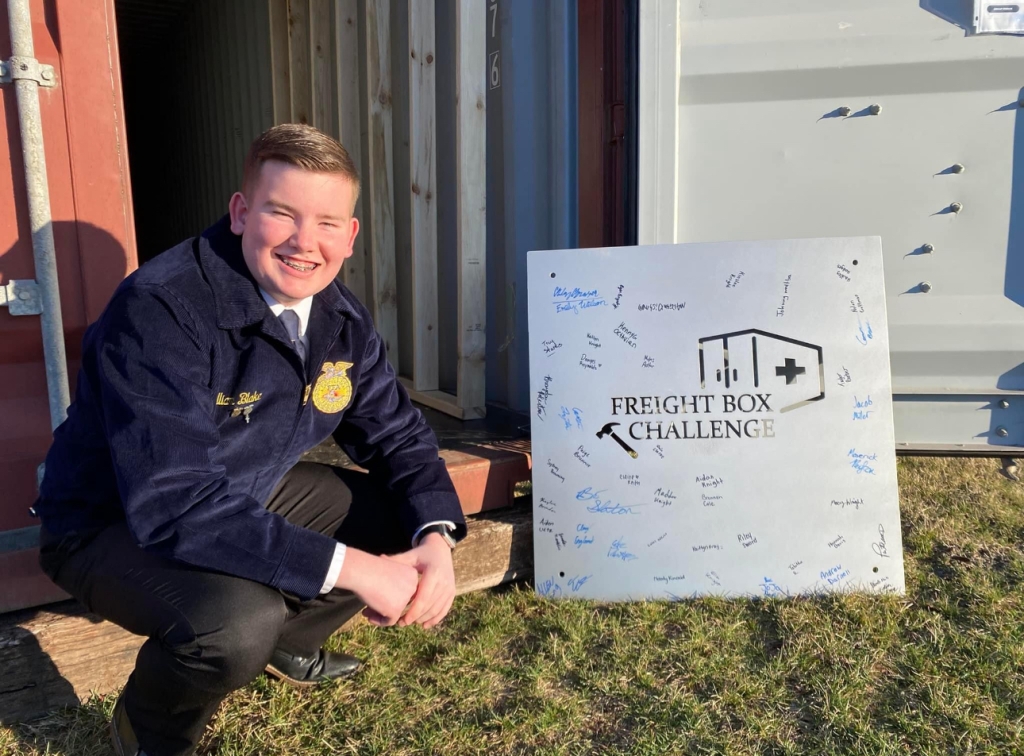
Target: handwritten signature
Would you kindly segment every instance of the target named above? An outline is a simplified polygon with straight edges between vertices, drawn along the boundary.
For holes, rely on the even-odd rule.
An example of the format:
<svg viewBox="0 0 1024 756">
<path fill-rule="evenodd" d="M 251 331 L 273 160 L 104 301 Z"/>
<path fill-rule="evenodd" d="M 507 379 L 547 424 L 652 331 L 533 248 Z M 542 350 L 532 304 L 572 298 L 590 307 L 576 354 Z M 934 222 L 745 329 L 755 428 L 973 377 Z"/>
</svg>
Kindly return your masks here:
<svg viewBox="0 0 1024 756">
<path fill-rule="evenodd" d="M 545 354 L 549 356 L 555 352 L 555 351 L 563 346 L 563 344 L 554 340 L 546 340 L 542 342 L 543 350 Z"/>
<path fill-rule="evenodd" d="M 604 490 L 594 492 L 590 486 L 577 493 L 576 499 L 582 501 L 588 501 L 593 502 L 587 507 L 587 511 L 594 513 L 622 515 L 620 514 L 637 514 L 632 508 L 637 505 L 624 506 L 620 504 L 602 500 L 599 496 L 605 492 Z"/>
<path fill-rule="evenodd" d="M 627 544 L 623 538 L 614 540 L 607 554 L 609 558 L 619 559 L 623 561 L 632 561 L 639 558 L 626 550 Z"/>
<path fill-rule="evenodd" d="M 570 290 L 557 285 L 553 291 L 554 304 L 558 313 L 570 311 L 578 315 L 579 310 L 602 306 L 607 306 L 605 300 L 601 298 L 598 289 L 582 290 L 577 287 Z"/>
<path fill-rule="evenodd" d="M 560 586 L 555 582 L 554 578 L 549 578 L 537 584 L 537 592 L 542 596 L 553 598 L 557 598 L 561 596 L 562 591 Z"/>
<path fill-rule="evenodd" d="M 786 592 L 770 578 L 766 576 L 763 579 L 761 586 L 764 598 L 772 598 L 785 596 Z"/>
<path fill-rule="evenodd" d="M 552 395 L 550 389 L 552 378 L 549 374 L 544 379 L 543 387 L 538 391 L 537 404 L 537 417 L 543 420 L 547 410 L 547 402 Z"/>
<path fill-rule="evenodd" d="M 567 581 L 570 588 L 574 593 L 579 591 L 579 590 L 593 575 L 586 575 L 582 576 L 575 576 Z"/>
<path fill-rule="evenodd" d="M 886 543 L 884 527 L 880 524 L 878 527 L 879 541 L 872 543 L 872 551 L 878 556 L 884 558 L 889 558 L 890 556 L 887 551 L 887 545 Z"/>
<path fill-rule="evenodd" d="M 869 321 L 862 322 L 858 318 L 858 333 L 856 336 L 857 341 L 863 345 L 867 345 L 868 341 L 873 340 L 873 331 Z"/>
<path fill-rule="evenodd" d="M 566 431 L 567 430 L 571 429 L 573 418 L 578 429 L 583 430 L 582 413 L 577 407 L 570 409 L 562 405 L 559 416 L 564 421 Z"/>
<path fill-rule="evenodd" d="M 877 461 L 877 454 L 866 454 L 857 452 L 856 449 L 850 449 L 848 453 L 848 457 L 852 458 L 851 466 L 859 474 L 866 474 L 875 475 L 874 468 L 868 463 Z"/>
</svg>

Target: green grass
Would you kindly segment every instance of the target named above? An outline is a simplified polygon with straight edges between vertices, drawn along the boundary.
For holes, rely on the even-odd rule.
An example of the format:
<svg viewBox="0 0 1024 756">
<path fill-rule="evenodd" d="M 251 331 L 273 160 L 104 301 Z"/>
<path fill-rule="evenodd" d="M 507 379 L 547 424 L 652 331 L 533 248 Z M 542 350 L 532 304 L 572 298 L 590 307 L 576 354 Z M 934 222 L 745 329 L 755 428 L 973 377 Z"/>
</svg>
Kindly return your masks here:
<svg viewBox="0 0 1024 756">
<path fill-rule="evenodd" d="M 904 597 L 838 596 L 789 600 L 712 600 L 604 605 L 538 600 L 527 585 L 460 597 L 448 621 L 435 631 L 377 629 L 364 625 L 332 642 L 369 661 L 357 680 L 303 693 L 262 679 L 233 695 L 214 722 L 200 753 L 228 756 L 255 754 L 704 754 L 1024 754 L 1024 486 L 999 477 L 995 461 L 906 459 L 899 462 L 908 594 Z M 115 697 L 109 696 L 32 724 L 0 731 L 1 754 L 108 754 L 104 727 Z"/>
</svg>

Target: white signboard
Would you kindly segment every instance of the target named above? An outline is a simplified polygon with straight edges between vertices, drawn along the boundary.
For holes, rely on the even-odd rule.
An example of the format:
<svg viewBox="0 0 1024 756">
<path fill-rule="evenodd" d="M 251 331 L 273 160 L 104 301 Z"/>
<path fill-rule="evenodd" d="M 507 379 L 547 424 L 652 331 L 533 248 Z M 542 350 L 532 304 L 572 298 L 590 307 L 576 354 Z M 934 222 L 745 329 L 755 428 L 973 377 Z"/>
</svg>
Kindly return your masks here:
<svg viewBox="0 0 1024 756">
<path fill-rule="evenodd" d="M 550 597 L 619 600 L 652 598 L 671 599 L 703 595 L 774 596 L 840 591 L 904 592 L 881 245 L 875 237 L 531 252 L 528 257 L 535 566 L 536 590 Z"/>
</svg>

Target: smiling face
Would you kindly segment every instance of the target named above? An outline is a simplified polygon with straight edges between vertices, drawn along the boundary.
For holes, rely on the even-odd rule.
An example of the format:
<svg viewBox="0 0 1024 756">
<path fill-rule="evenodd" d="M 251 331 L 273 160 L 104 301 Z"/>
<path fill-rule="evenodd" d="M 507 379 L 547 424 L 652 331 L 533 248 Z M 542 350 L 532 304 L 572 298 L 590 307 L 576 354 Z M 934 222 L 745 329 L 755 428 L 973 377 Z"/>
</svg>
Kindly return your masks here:
<svg viewBox="0 0 1024 756">
<path fill-rule="evenodd" d="M 344 260 L 353 254 L 352 246 L 359 229 L 358 220 L 352 217 L 356 190 L 351 180 L 342 174 L 313 172 L 279 161 L 264 162 L 250 190 L 233 194 L 229 204 L 232 232 L 240 236 L 245 263 L 260 287 L 281 304 L 289 306 L 326 288 L 340 272 Z"/>
</svg>

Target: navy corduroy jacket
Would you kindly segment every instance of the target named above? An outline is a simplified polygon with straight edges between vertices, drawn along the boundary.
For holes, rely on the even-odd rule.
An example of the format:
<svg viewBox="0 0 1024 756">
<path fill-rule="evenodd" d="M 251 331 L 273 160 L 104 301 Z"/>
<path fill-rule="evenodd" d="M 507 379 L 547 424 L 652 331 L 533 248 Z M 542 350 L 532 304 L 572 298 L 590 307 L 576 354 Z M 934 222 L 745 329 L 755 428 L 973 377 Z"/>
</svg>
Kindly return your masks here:
<svg viewBox="0 0 1024 756">
<path fill-rule="evenodd" d="M 314 297 L 308 327 L 308 367 L 291 347 L 284 325 L 270 311 L 244 261 L 239 240 L 224 218 L 197 238 L 186 241 L 142 266 L 122 283 L 98 321 L 86 331 L 75 399 L 63 424 L 55 431 L 36 508 L 47 530 L 56 536 L 124 521 L 141 547 L 184 563 L 251 579 L 307 599 L 318 595 L 335 550 L 334 539 L 291 524 L 262 506 L 282 477 L 305 452 L 333 434 L 345 452 L 382 481 L 403 504 L 400 517 L 410 537 L 425 521 L 450 520 L 458 523 L 457 539 L 465 534 L 464 517 L 433 434 L 397 380 L 367 311 L 344 286 L 335 282 Z"/>
</svg>

